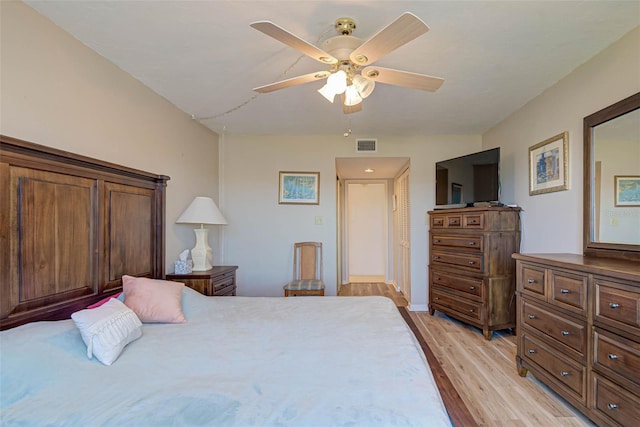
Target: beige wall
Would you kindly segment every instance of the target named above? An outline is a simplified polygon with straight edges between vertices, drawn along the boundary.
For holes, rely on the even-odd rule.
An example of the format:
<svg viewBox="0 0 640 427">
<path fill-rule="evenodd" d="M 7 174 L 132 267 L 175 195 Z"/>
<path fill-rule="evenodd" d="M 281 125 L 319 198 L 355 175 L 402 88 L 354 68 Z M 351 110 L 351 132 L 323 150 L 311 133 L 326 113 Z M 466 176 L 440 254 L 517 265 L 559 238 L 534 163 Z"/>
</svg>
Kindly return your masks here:
<svg viewBox="0 0 640 427">
<path fill-rule="evenodd" d="M 190 226 L 173 224 L 195 195 L 207 195 L 216 198 L 218 194 L 218 136 L 120 69 L 94 52 L 23 3 L 3 0 L 0 4 L 0 60 L 0 132 L 5 135 L 171 177 L 167 190 L 167 270 L 172 271 L 173 263 L 180 251 L 195 245 L 195 237 Z M 215 248 L 216 230 L 212 230 L 211 245 Z"/>
<path fill-rule="evenodd" d="M 522 207 L 522 252 L 563 252 L 582 253 L 583 175 L 583 118 L 611 104 L 640 91 L 640 26 L 584 64 L 483 135 L 483 148 L 501 146 L 502 193 L 504 200 L 511 200 Z M 539 195 L 529 196 L 528 181 L 528 147 L 565 131 L 569 131 L 569 190 Z"/>
</svg>

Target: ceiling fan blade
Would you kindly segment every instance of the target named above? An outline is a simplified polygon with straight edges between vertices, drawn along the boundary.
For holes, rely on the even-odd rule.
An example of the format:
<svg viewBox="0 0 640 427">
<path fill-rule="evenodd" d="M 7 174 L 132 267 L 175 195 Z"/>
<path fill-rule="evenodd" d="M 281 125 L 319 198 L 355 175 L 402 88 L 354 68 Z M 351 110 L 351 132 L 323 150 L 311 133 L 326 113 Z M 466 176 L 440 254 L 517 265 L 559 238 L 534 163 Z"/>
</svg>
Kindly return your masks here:
<svg viewBox="0 0 640 427">
<path fill-rule="evenodd" d="M 344 114 L 349 114 L 358 112 L 362 110 L 362 102 L 352 106 L 348 106 L 344 104 L 345 100 L 345 93 L 341 94 L 341 102 Z"/>
<path fill-rule="evenodd" d="M 259 21 L 250 24 L 251 27 L 279 41 L 324 64 L 334 64 L 338 62 L 336 58 L 324 51 L 311 44 L 273 23 L 269 21 Z"/>
<path fill-rule="evenodd" d="M 397 19 L 374 35 L 351 53 L 350 56 L 351 61 L 359 65 L 369 65 L 387 54 L 421 35 L 427 32 L 429 28 L 423 21 L 411 13 L 406 12 Z"/>
<path fill-rule="evenodd" d="M 373 66 L 369 66 L 362 70 L 362 75 L 367 78 L 377 82 L 410 88 L 434 92 L 440 88 L 444 82 L 444 79 L 437 77 L 385 68 Z"/>
<path fill-rule="evenodd" d="M 267 93 L 278 90 L 294 86 L 299 85 L 318 80 L 328 77 L 330 73 L 327 71 L 320 71 L 284 80 L 266 85 L 255 88 L 253 90 L 260 93 Z"/>
</svg>

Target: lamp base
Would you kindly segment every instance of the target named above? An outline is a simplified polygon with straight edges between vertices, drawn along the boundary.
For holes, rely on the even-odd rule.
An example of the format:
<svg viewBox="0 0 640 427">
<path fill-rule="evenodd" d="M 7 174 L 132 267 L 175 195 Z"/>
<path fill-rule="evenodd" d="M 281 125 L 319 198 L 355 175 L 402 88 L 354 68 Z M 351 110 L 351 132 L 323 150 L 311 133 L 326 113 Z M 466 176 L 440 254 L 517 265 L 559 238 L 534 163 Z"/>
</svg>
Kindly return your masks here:
<svg viewBox="0 0 640 427">
<path fill-rule="evenodd" d="M 204 228 L 198 228 L 194 230 L 196 237 L 196 246 L 191 250 L 191 254 L 193 262 L 193 271 L 205 271 L 212 268 L 212 249 L 208 243 L 208 229 Z"/>
</svg>

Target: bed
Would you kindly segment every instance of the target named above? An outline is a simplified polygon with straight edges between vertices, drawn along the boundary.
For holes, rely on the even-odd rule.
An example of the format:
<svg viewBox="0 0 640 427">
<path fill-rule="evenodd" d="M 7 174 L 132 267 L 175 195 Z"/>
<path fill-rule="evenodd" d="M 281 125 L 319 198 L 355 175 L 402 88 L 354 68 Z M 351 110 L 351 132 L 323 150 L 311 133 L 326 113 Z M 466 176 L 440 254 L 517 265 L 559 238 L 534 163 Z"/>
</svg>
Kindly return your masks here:
<svg viewBox="0 0 640 427">
<path fill-rule="evenodd" d="M 164 194 L 168 178 L 1 136 L 0 177 L 7 186 L 0 195 L 0 255 L 9 262 L 0 264 L 0 371 L 0 425 L 158 426 L 163 425 L 251 426 L 256 425 L 325 426 L 452 425 L 421 347 L 391 300 L 381 297 L 266 298 L 230 297 L 207 297 L 177 283 L 164 281 Z M 101 362 L 91 350 L 79 317 L 112 309 L 136 311 L 135 330 L 110 364 Z M 135 294 L 127 288 L 129 279 L 155 285 L 147 298 L 153 300 L 167 282 L 179 287 L 174 300 L 186 321 L 174 323 L 149 321 L 134 306 Z"/>
<path fill-rule="evenodd" d="M 325 426 L 387 426 L 391 425 L 440 426 L 451 425 L 424 357 L 394 304 L 385 297 L 266 298 L 246 297 L 206 297 L 185 287 L 182 302 L 187 322 L 175 324 L 144 324 L 142 337 L 128 344 L 118 359 L 109 367 L 87 357 L 85 345 L 72 320 L 32 323 L 2 332 L 2 423 L 10 425 L 130 425 L 141 426 L 178 425 L 251 426 L 258 425 Z"/>
</svg>

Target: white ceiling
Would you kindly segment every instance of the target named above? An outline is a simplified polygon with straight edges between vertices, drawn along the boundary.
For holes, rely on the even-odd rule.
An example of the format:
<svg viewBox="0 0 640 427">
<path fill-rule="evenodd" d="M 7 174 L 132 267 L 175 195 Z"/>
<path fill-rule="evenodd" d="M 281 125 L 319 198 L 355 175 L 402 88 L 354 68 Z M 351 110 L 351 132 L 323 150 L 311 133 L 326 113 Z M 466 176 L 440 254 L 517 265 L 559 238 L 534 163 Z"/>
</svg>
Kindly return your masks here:
<svg viewBox="0 0 640 427">
<path fill-rule="evenodd" d="M 479 134 L 489 129 L 583 63 L 640 24 L 640 1 L 438 1 L 48 1 L 27 0 L 29 5 L 187 113 L 217 132 L 283 134 L 343 134 L 348 127 L 356 134 L 374 137 L 382 135 Z M 249 23 L 260 20 L 270 20 L 316 46 L 336 34 L 333 25 L 336 18 L 347 16 L 356 20 L 355 36 L 366 39 L 407 10 L 429 24 L 430 31 L 377 61 L 376 65 L 445 78 L 444 86 L 435 93 L 378 84 L 373 94 L 363 102 L 363 111 L 344 116 L 338 103 L 332 105 L 316 92 L 323 84 L 319 81 L 266 94 L 256 94 L 252 88 L 326 68 L 317 62 L 251 28 Z"/>
</svg>

